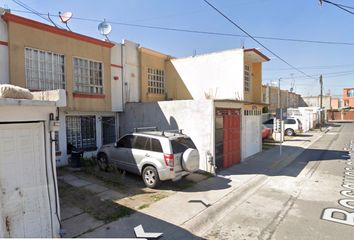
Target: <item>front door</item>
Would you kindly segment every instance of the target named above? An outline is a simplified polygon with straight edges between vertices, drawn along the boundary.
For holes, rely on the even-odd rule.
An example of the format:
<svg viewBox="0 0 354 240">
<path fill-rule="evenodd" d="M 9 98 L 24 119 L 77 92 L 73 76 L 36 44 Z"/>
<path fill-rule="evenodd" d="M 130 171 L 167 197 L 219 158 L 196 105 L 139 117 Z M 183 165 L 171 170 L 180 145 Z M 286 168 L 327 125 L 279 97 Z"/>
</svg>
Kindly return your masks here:
<svg viewBox="0 0 354 240">
<path fill-rule="evenodd" d="M 113 117 L 102 117 L 102 137 L 103 145 L 113 143 L 116 141 L 116 134 L 115 121 L 115 117 L 111 116 Z"/>
<path fill-rule="evenodd" d="M 238 115 L 224 115 L 223 119 L 224 125 L 224 158 L 223 167 L 226 168 L 239 163 L 240 163 L 241 158 L 240 153 L 241 146 L 240 148 L 240 116 Z"/>
</svg>

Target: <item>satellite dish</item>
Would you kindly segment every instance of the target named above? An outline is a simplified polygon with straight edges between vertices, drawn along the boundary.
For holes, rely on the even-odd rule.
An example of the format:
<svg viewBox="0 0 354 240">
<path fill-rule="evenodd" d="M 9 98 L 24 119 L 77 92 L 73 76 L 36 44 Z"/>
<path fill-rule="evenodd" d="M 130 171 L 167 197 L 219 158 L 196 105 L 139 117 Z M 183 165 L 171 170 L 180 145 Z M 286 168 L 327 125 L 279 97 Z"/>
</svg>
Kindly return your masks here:
<svg viewBox="0 0 354 240">
<path fill-rule="evenodd" d="M 59 16 L 61 21 L 66 24 L 71 18 L 72 18 L 73 14 L 72 12 L 65 12 L 63 13 L 59 12 Z"/>
<path fill-rule="evenodd" d="M 104 21 L 99 24 L 98 27 L 98 31 L 108 39 L 107 35 L 111 32 L 112 28 L 110 24 L 104 19 Z"/>
<path fill-rule="evenodd" d="M 68 25 L 69 24 L 67 24 L 70 19 L 72 18 L 73 14 L 72 12 L 65 12 L 63 13 L 59 12 L 59 17 L 62 23 L 64 23 L 69 31 L 71 31 L 71 30 Z"/>
</svg>

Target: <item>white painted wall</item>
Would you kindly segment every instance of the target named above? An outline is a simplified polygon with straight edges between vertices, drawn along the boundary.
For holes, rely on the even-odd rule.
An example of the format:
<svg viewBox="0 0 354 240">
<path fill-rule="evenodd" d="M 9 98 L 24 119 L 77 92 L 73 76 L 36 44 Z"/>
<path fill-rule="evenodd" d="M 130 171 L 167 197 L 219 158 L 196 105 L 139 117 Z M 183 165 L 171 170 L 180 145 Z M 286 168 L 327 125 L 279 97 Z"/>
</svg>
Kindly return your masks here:
<svg viewBox="0 0 354 240">
<path fill-rule="evenodd" d="M 51 164 L 55 165 L 53 154 L 50 151 L 49 115 L 51 113 L 56 114 L 56 107 L 54 102 L 49 102 L 25 100 L 4 99 L 0 99 L 0 124 L 6 122 L 41 121 L 45 125 L 44 134 L 44 140 L 46 149 L 45 154 L 45 159 L 48 165 L 48 169 L 41 168 L 40 174 L 44 175 L 48 174 L 48 185 L 50 197 L 50 202 L 47 203 L 51 205 L 52 213 L 51 215 L 48 208 L 43 209 L 51 216 L 53 224 L 53 235 L 51 235 L 51 228 L 48 232 L 50 234 L 46 235 L 36 236 L 37 237 L 44 237 L 48 238 L 53 237 L 59 237 L 60 226 L 55 215 L 56 211 L 55 190 L 54 183 L 56 180 L 56 169 L 51 169 Z M 6 236 L 4 225 L 0 225 L 0 238 Z M 36 224 L 42 224 L 39 214 L 38 217 L 33 219 L 25 219 L 25 221 L 32 221 L 31 226 L 34 220 L 38 222 Z M 27 199 L 25 193 L 23 196 L 23 201 L 27 201 L 34 204 L 37 201 L 31 201 L 30 197 Z M 44 186 L 29 186 L 36 188 Z M 36 173 L 27 172 L 30 174 L 36 175 Z M 11 236 L 14 237 L 27 237 L 25 236 Z M 0 216 L 0 219 L 4 218 L 6 216 Z M 48 200 L 44 195 L 43 198 Z M 14 173 L 15 175 L 20 173 Z"/>
<path fill-rule="evenodd" d="M 9 57 L 8 46 L 1 44 L 0 45 L 0 84 L 4 84 L 9 83 Z M 5 21 L 0 17 L 0 38 L 0 42 L 8 42 L 8 34 L 7 25 Z M 0 10 L 0 16 L 2 15 L 4 11 L 1 7 Z"/>
<path fill-rule="evenodd" d="M 219 99 L 242 100 L 244 99 L 243 83 L 244 65 L 244 53 L 243 49 L 235 49 L 186 58 L 170 60 L 181 78 L 195 100 L 204 99 Z"/>
<path fill-rule="evenodd" d="M 116 43 L 115 42 L 115 46 L 111 49 L 111 89 L 112 107 L 112 111 L 118 112 L 122 112 L 123 110 L 123 85 L 124 87 L 123 78 L 123 74 L 122 53 L 122 44 Z M 116 67 L 118 66 L 122 66 L 122 68 Z M 118 79 L 116 80 L 113 78 L 117 77 Z M 116 66 L 113 65 L 118 65 Z"/>
<path fill-rule="evenodd" d="M 242 152 L 243 160 L 248 157 L 262 151 L 262 142 L 261 129 L 262 131 L 261 124 L 262 115 L 251 116 L 247 116 L 243 115 L 242 118 L 242 124 L 243 122 L 242 131 Z"/>
<path fill-rule="evenodd" d="M 155 103 L 127 103 L 125 112 L 120 115 L 121 134 L 131 133 L 135 127 L 140 127 L 157 126 L 159 130 L 183 129 L 184 133 L 191 137 L 196 146 L 199 151 L 200 157 L 200 169 L 210 172 L 214 170 L 208 162 L 207 159 L 207 152 L 210 152 L 215 157 L 214 140 L 214 129 L 215 121 L 214 104 L 212 100 L 182 100 L 180 101 L 163 101 Z"/>
<path fill-rule="evenodd" d="M 60 124 L 59 139 L 59 146 L 61 155 L 56 157 L 56 166 L 63 166 L 68 165 L 67 145 L 66 134 L 66 116 L 96 116 L 96 144 L 98 148 L 102 146 L 103 139 L 102 126 L 102 117 L 107 116 L 116 116 L 116 133 L 117 139 L 119 136 L 118 130 L 119 128 L 119 120 L 117 120 L 119 117 L 118 113 L 110 112 L 76 112 L 64 111 L 60 108 L 59 117 Z M 96 151 L 84 151 L 84 157 L 92 157 L 96 156 Z"/>
<path fill-rule="evenodd" d="M 123 70 L 124 92 L 124 102 L 140 102 L 140 69 L 139 52 L 138 50 L 139 44 L 127 40 L 123 40 Z"/>
</svg>

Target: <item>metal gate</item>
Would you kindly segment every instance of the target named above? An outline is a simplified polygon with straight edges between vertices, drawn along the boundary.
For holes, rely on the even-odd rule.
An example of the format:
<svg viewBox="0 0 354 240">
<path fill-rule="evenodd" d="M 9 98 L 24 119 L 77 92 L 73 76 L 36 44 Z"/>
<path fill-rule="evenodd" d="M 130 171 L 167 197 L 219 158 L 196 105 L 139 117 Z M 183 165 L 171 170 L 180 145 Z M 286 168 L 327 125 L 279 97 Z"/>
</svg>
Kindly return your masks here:
<svg viewBox="0 0 354 240">
<path fill-rule="evenodd" d="M 115 117 L 102 117 L 102 131 L 103 145 L 111 143 L 114 143 L 116 140 L 116 132 L 115 121 Z"/>
<path fill-rule="evenodd" d="M 241 137 L 240 128 L 240 109 L 231 109 L 217 108 L 216 111 L 216 155 L 216 163 L 218 168 L 226 168 L 241 162 L 241 152 L 240 135 Z"/>
<path fill-rule="evenodd" d="M 244 115 L 243 118 L 243 127 L 244 135 L 243 133 L 244 138 L 243 139 L 243 157 L 246 158 L 259 152 L 262 150 L 261 139 L 261 115 Z"/>
<path fill-rule="evenodd" d="M 17 124 L 0 124 L 0 184 L 1 188 L 0 195 L 0 224 L 0 238 L 5 237 L 22 237 L 35 237 L 37 238 L 53 236 L 50 201 L 50 190 L 47 182 L 46 173 L 46 164 L 44 134 L 44 128 L 43 123 L 21 123 Z"/>
</svg>

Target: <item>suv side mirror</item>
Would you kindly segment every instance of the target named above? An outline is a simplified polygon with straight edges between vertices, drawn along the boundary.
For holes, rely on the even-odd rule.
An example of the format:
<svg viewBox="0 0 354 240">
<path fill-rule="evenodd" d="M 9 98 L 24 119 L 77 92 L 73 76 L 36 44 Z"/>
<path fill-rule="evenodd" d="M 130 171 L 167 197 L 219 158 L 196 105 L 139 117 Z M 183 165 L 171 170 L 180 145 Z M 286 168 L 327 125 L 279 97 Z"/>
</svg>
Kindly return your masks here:
<svg viewBox="0 0 354 240">
<path fill-rule="evenodd" d="M 115 146 L 117 149 L 118 145 L 116 141 L 114 144 L 114 148 Z"/>
</svg>

